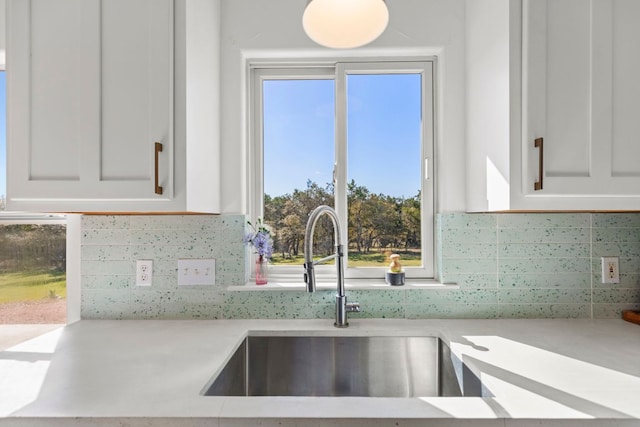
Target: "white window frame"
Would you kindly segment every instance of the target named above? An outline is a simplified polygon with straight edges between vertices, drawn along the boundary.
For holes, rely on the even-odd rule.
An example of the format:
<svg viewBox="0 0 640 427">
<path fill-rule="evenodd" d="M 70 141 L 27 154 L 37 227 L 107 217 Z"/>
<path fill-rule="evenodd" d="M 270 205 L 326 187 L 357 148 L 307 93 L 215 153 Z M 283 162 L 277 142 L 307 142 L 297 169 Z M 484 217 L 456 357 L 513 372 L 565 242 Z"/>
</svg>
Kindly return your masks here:
<svg viewBox="0 0 640 427">
<path fill-rule="evenodd" d="M 341 224 L 342 241 L 348 242 L 347 172 L 346 81 L 348 75 L 359 74 L 420 74 L 423 85 L 421 97 L 422 123 L 421 186 L 421 246 L 423 267 L 405 267 L 405 275 L 410 278 L 433 279 L 435 275 L 435 214 L 436 210 L 434 157 L 435 153 L 435 58 L 415 60 L 397 59 L 350 61 L 316 62 L 288 64 L 276 61 L 270 62 L 248 63 L 249 70 L 248 75 L 248 179 L 248 214 L 253 220 L 263 217 L 264 208 L 263 119 L 262 85 L 265 80 L 318 79 L 334 79 L 336 92 L 335 143 L 335 208 Z M 353 279 L 383 278 L 386 267 L 349 267 L 348 256 L 345 256 L 345 277 Z M 302 273 L 302 266 L 272 266 L 270 275 L 274 280 L 299 279 Z M 315 267 L 318 281 L 335 279 L 335 265 L 320 265 Z"/>
</svg>

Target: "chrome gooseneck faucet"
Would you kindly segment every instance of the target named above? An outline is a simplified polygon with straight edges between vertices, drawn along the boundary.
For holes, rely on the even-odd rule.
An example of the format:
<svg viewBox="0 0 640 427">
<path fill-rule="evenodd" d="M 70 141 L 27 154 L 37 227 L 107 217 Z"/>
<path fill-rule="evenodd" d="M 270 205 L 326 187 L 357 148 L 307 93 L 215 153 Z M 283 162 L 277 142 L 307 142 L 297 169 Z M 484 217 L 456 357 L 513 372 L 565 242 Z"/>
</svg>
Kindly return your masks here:
<svg viewBox="0 0 640 427">
<path fill-rule="evenodd" d="M 337 274 L 336 318 L 334 326 L 339 327 L 348 327 L 347 312 L 360 312 L 360 307 L 358 303 L 347 303 L 347 298 L 345 293 L 344 278 L 343 256 L 344 256 L 338 217 L 334 209 L 326 205 L 321 205 L 314 209 L 310 215 L 306 226 L 304 247 L 305 261 L 304 265 L 305 271 L 304 277 L 308 293 L 316 290 L 314 266 L 336 258 Z M 327 214 L 331 218 L 334 228 L 336 247 L 336 251 L 334 254 L 313 262 L 313 236 L 316 223 L 323 214 Z"/>
</svg>

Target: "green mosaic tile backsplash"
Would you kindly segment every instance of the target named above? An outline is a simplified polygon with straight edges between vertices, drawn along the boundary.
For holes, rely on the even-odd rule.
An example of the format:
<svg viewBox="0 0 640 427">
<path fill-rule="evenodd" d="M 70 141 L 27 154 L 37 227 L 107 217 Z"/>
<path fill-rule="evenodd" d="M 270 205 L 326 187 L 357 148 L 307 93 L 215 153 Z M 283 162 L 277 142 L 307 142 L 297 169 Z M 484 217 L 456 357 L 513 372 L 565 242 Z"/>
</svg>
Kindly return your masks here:
<svg viewBox="0 0 640 427">
<path fill-rule="evenodd" d="M 487 214 L 450 213 L 438 215 L 436 227 L 437 268 L 442 282 L 459 284 L 459 289 L 445 290 L 398 288 L 348 291 L 349 300 L 362 303 L 363 312 L 350 314 L 355 318 L 618 318 L 622 309 L 640 309 L 640 214 L 569 213 Z M 134 319 L 303 318 L 332 318 L 334 311 L 334 291 L 324 291 L 308 294 L 301 290 L 273 290 L 229 291 L 226 286 L 243 285 L 246 279 L 246 250 L 242 242 L 245 219 L 243 215 L 199 216 L 84 216 L 82 220 L 82 298 L 81 313 L 84 318 Z M 182 258 L 216 258 L 216 286 L 177 286 L 177 260 Z M 621 283 L 613 285 L 600 284 L 600 260 L 601 256 L 619 256 Z M 136 259 L 154 259 L 153 287 L 135 287 L 135 263 Z"/>
</svg>

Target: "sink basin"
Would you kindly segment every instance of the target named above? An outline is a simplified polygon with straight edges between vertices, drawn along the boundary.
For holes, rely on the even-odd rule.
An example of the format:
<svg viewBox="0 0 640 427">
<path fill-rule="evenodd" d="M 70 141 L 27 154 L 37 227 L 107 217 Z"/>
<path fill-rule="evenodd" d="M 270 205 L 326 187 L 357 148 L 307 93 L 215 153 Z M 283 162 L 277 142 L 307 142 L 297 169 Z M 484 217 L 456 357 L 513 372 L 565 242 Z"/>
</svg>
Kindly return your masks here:
<svg viewBox="0 0 640 427">
<path fill-rule="evenodd" d="M 207 396 L 355 396 L 376 397 L 461 396 L 451 361 L 449 347 L 436 337 L 366 337 L 268 336 L 250 336 L 244 339 L 222 370 L 210 380 L 203 393 Z"/>
</svg>

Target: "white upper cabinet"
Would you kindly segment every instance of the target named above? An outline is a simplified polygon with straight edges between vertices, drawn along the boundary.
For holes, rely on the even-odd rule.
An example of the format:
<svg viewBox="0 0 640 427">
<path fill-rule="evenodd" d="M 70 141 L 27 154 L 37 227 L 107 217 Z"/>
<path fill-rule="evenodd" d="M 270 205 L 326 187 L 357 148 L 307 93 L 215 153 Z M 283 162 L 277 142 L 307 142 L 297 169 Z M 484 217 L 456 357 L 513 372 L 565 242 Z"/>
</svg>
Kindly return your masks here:
<svg viewBox="0 0 640 427">
<path fill-rule="evenodd" d="M 130 211 L 134 212 L 187 210 L 186 168 L 185 65 L 184 44 L 179 62 L 174 60 L 175 26 L 181 30 L 178 40 L 185 41 L 184 10 L 179 12 L 180 22 L 176 23 L 173 0 L 9 0 L 8 5 L 8 192 L 8 209 L 35 211 Z M 180 111 L 175 110 L 176 81 L 179 85 Z M 209 205 L 204 211 L 214 212 L 218 207 Z M 208 164 L 215 169 L 216 158 L 211 158 Z M 216 145 L 216 140 L 198 142 Z M 215 192 L 215 183 L 211 183 L 209 191 Z"/>
<path fill-rule="evenodd" d="M 524 135 L 529 143 L 527 169 L 528 182 L 536 178 L 539 154 L 531 152 L 535 138 L 544 138 L 543 188 L 527 192 L 539 191 L 541 195 L 616 197 L 633 197 L 636 208 L 640 207 L 640 106 L 640 80 L 636 77 L 640 64 L 640 3 L 636 0 L 580 0 L 544 1 L 525 1 L 524 88 Z M 613 199 L 590 207 L 604 209 L 631 207 Z"/>
<path fill-rule="evenodd" d="M 507 59 L 511 80 L 505 88 L 510 104 L 509 114 L 510 134 L 509 141 L 501 140 L 501 147 L 509 153 L 509 167 L 497 174 L 502 185 L 494 185 L 495 191 L 487 191 L 485 204 L 480 198 L 467 197 L 470 210 L 569 210 L 574 209 L 597 210 L 640 209 L 640 103 L 640 81 L 635 74 L 640 65 L 640 3 L 636 0 L 524 0 L 521 5 L 522 28 L 514 18 L 509 21 L 510 43 L 521 38 L 520 52 L 512 48 Z M 477 177 L 481 168 L 481 159 L 471 159 L 472 175 Z M 513 9 L 519 9 L 518 2 L 511 1 L 507 3 Z M 520 56 L 521 72 L 517 71 Z M 492 188 L 488 178 L 486 188 Z M 521 81 L 513 79 L 520 74 Z M 521 87 L 522 97 L 517 96 Z"/>
</svg>

